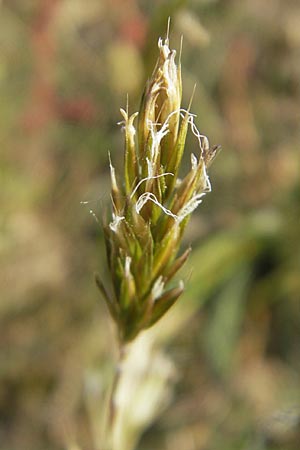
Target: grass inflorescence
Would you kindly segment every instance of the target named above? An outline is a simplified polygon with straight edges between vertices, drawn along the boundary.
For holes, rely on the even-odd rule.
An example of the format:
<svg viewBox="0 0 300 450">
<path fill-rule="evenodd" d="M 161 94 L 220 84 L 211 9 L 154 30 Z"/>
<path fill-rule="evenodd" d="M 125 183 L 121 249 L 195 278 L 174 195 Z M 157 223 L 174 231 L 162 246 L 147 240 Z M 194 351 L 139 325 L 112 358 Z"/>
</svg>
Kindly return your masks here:
<svg viewBox="0 0 300 450">
<path fill-rule="evenodd" d="M 147 82 L 142 98 L 139 112 L 129 115 L 128 110 L 121 109 L 123 120 L 121 124 L 125 134 L 124 171 L 123 180 L 117 177 L 115 170 L 110 160 L 112 217 L 103 223 L 108 265 L 111 278 L 112 288 L 110 294 L 98 276 L 96 281 L 105 299 L 110 312 L 116 323 L 121 344 L 132 341 L 141 331 L 150 327 L 157 322 L 176 301 L 185 288 L 182 281 L 170 287 L 170 282 L 186 260 L 190 252 L 189 248 L 178 256 L 183 233 L 191 214 L 202 201 L 203 196 L 212 189 L 207 173 L 207 168 L 215 156 L 217 148 L 210 148 L 207 137 L 199 133 L 194 121 L 195 116 L 190 112 L 190 107 L 186 110 L 181 107 L 182 87 L 180 62 L 175 62 L 176 51 L 169 48 L 169 37 L 158 41 L 159 57 L 151 78 Z M 189 128 L 196 137 L 199 148 L 197 156 L 192 153 L 190 170 L 181 180 L 178 176 L 185 147 L 187 133 Z"/>
</svg>

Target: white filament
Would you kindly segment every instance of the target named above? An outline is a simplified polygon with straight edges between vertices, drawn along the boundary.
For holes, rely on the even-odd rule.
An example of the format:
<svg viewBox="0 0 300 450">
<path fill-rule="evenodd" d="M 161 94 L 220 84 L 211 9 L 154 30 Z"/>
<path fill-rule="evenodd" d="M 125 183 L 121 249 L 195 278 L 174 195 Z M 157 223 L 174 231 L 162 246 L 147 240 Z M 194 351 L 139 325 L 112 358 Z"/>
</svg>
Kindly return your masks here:
<svg viewBox="0 0 300 450">
<path fill-rule="evenodd" d="M 201 202 L 202 204 L 202 197 L 206 194 L 204 193 L 199 193 L 201 194 L 196 194 L 181 208 L 177 217 L 177 219 L 179 222 L 180 223 L 184 218 L 190 214 L 198 207 Z"/>
<path fill-rule="evenodd" d="M 160 129 L 160 130 L 156 131 L 155 128 L 156 123 L 155 125 L 152 121 L 148 121 L 148 125 L 151 135 L 152 139 L 151 150 L 150 148 L 151 157 L 151 161 L 155 161 L 157 158 L 160 143 L 164 136 L 165 136 L 169 133 L 169 129 L 168 118 L 166 120 Z"/>
<path fill-rule="evenodd" d="M 163 277 L 161 276 L 159 276 L 157 280 L 155 282 L 152 288 L 151 292 L 153 301 L 160 297 L 163 292 L 164 286 Z"/>
<path fill-rule="evenodd" d="M 155 204 L 160 207 L 165 214 L 170 216 L 177 220 L 178 217 L 160 203 L 154 194 L 150 192 L 144 192 L 139 198 L 135 206 L 137 214 L 139 214 L 144 205 L 149 201 L 151 201 Z"/>
<path fill-rule="evenodd" d="M 130 196 L 130 198 L 134 198 L 133 197 L 140 186 L 143 182 L 153 179 L 155 179 L 168 175 L 174 176 L 174 174 L 170 172 L 166 172 L 155 176 L 149 176 L 142 179 L 139 182 L 134 189 Z M 148 158 L 147 161 L 148 163 Z"/>
<path fill-rule="evenodd" d="M 196 170 L 198 165 L 198 161 L 195 155 L 192 152 L 191 156 L 191 160 L 192 170 L 194 171 Z"/>
<path fill-rule="evenodd" d="M 204 162 L 203 161 L 203 165 L 202 167 L 205 184 L 204 189 L 205 192 L 211 192 L 212 189 L 211 186 L 210 180 L 206 171 L 206 167 Z"/>
<path fill-rule="evenodd" d="M 113 221 L 109 223 L 109 227 L 113 232 L 117 232 L 118 227 L 121 221 L 125 219 L 125 217 L 124 216 L 120 216 L 116 215 L 114 213 L 112 214 L 113 218 Z"/>
</svg>

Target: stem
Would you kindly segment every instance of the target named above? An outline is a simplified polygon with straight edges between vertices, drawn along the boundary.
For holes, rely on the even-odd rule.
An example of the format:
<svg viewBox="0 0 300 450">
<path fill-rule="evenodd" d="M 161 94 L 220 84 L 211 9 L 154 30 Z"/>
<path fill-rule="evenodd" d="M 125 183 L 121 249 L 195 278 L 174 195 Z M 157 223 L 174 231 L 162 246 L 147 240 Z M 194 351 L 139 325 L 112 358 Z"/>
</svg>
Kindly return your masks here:
<svg viewBox="0 0 300 450">
<path fill-rule="evenodd" d="M 122 365 L 126 353 L 126 349 L 124 345 L 120 344 L 119 348 L 118 357 L 116 368 L 109 397 L 108 406 L 107 434 L 108 440 L 107 438 L 108 446 L 107 450 L 114 450 L 114 430 L 116 422 L 117 412 L 117 406 L 115 402 L 115 399 L 122 373 Z"/>
</svg>

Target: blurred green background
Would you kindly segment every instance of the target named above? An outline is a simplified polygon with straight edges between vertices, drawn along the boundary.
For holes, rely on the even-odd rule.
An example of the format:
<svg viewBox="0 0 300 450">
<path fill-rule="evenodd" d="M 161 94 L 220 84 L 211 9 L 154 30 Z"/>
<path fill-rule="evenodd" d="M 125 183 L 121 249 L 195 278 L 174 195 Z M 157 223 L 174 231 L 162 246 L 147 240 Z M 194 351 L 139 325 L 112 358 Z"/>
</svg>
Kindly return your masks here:
<svg viewBox="0 0 300 450">
<path fill-rule="evenodd" d="M 91 208 L 99 218 L 109 199 L 108 149 L 117 168 L 122 168 L 123 136 L 117 123 L 120 119 L 119 108 L 125 106 L 128 92 L 131 113 L 137 110 L 143 86 L 156 60 L 158 36 L 164 36 L 168 16 L 172 16 L 171 47 L 178 48 L 183 34 L 183 106 L 187 106 L 195 83 L 197 87 L 192 110 L 197 116 L 196 123 L 212 144 L 221 144 L 223 149 L 209 172 L 213 189 L 195 213 L 186 234 L 185 244 L 193 243 L 192 257 L 183 272 L 187 288 L 180 302 L 180 320 L 163 345 L 173 361 L 177 372 L 172 399 L 162 414 L 143 433 L 138 449 L 207 450 L 297 450 L 300 444 L 300 188 L 299 180 L 300 138 L 300 6 L 299 0 L 25 0 L 0 0 L 0 68 L 1 218 L 0 251 L 1 269 L 0 450 L 65 450 L 66 435 L 72 437 L 82 449 L 93 449 L 90 417 L 86 403 L 86 378 L 100 380 L 109 375 L 114 356 L 111 352 L 114 330 L 105 307 L 94 285 L 93 271 L 105 272 L 105 259 L 100 227 L 89 212 Z M 189 138 L 187 152 L 197 152 L 196 140 Z"/>
</svg>

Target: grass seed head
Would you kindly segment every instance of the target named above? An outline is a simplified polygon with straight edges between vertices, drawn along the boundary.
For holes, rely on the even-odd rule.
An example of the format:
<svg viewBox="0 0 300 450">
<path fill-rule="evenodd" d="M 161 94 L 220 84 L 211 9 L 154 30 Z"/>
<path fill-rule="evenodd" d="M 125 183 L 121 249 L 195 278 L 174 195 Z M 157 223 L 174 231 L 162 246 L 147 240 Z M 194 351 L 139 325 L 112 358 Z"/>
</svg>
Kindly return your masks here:
<svg viewBox="0 0 300 450">
<path fill-rule="evenodd" d="M 216 155 L 216 148 L 210 149 L 208 139 L 200 134 L 194 123 L 194 115 L 181 108 L 182 89 L 180 64 L 175 63 L 176 50 L 170 50 L 168 39 L 158 41 L 159 57 L 151 78 L 147 82 L 142 98 L 139 112 L 130 116 L 127 110 L 121 109 L 123 130 L 125 135 L 124 164 L 123 182 L 119 184 L 112 162 L 110 161 L 111 182 L 112 218 L 104 227 L 108 264 L 112 287 L 110 295 L 98 276 L 96 281 L 107 303 L 110 312 L 117 325 L 120 341 L 124 343 L 131 341 L 143 330 L 155 324 L 176 301 L 185 288 L 181 280 L 178 285 L 168 287 L 174 276 L 187 259 L 190 249 L 186 250 L 181 256 L 177 256 L 180 247 L 183 231 L 192 212 L 202 201 L 202 197 L 212 189 L 206 169 Z M 197 139 L 199 150 L 198 156 L 191 154 L 191 169 L 181 181 L 178 176 L 185 145 L 186 137 L 189 127 Z"/>
</svg>

